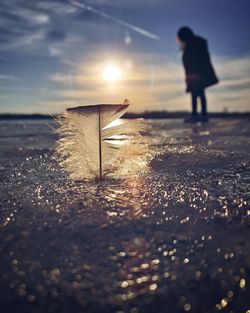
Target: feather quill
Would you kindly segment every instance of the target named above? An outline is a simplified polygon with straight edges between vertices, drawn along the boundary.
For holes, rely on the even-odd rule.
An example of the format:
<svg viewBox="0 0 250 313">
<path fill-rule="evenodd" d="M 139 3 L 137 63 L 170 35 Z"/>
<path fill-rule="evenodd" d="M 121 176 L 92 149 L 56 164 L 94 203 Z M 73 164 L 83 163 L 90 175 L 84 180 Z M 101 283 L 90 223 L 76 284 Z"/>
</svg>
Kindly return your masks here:
<svg viewBox="0 0 250 313">
<path fill-rule="evenodd" d="M 81 106 L 67 109 L 59 118 L 59 128 L 56 130 L 59 135 L 59 139 L 56 147 L 56 151 L 60 165 L 70 173 L 70 178 L 74 180 L 94 178 L 99 177 L 101 180 L 104 176 L 113 175 L 120 175 L 136 173 L 144 168 L 146 163 L 142 156 L 145 155 L 145 146 L 141 145 L 138 139 L 140 138 L 140 131 L 142 128 L 142 119 L 125 120 L 120 118 L 126 111 L 129 105 L 127 100 L 122 104 L 104 104 Z"/>
</svg>

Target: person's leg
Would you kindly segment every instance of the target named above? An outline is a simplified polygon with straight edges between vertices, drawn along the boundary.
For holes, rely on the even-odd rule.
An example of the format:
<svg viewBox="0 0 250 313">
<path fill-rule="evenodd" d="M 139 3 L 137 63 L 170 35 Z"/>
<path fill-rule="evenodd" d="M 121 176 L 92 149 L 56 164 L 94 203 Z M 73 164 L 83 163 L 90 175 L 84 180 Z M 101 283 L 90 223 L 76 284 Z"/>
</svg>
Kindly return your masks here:
<svg viewBox="0 0 250 313">
<path fill-rule="evenodd" d="M 207 103 L 205 94 L 204 89 L 200 91 L 199 94 L 200 99 L 201 103 L 201 122 L 208 122 L 207 109 Z"/>
<path fill-rule="evenodd" d="M 196 92 L 192 92 L 191 94 L 192 108 L 192 112 L 190 116 L 190 117 L 187 118 L 183 121 L 190 123 L 196 123 L 198 121 L 197 112 L 197 98 L 198 96 Z"/>
<path fill-rule="evenodd" d="M 202 116 L 207 116 L 207 103 L 204 88 L 202 91 L 201 89 L 199 96 L 200 94 L 201 106 L 201 112 Z"/>
<path fill-rule="evenodd" d="M 192 116 L 197 116 L 197 94 L 196 92 L 192 92 L 191 94 L 192 104 Z"/>
</svg>

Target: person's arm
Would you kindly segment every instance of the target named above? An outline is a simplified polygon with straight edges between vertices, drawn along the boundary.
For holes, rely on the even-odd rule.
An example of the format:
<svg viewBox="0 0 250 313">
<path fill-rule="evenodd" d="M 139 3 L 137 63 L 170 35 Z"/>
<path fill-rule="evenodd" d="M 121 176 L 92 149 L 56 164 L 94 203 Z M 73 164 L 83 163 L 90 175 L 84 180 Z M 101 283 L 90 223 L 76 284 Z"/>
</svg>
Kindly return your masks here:
<svg viewBox="0 0 250 313">
<path fill-rule="evenodd" d="M 187 80 L 195 80 L 199 79 L 199 73 L 197 60 L 195 52 L 190 49 L 186 49 L 188 50 L 184 51 L 183 58 L 183 64 L 185 71 Z"/>
</svg>

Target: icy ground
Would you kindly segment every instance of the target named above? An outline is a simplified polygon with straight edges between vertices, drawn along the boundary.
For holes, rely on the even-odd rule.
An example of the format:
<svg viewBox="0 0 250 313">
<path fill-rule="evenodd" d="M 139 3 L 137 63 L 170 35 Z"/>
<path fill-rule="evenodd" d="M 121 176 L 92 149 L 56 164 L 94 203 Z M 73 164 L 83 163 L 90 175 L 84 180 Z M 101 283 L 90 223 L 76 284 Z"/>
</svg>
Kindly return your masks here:
<svg viewBox="0 0 250 313">
<path fill-rule="evenodd" d="M 250 197 L 249 185 L 250 181 L 250 125 L 248 119 L 215 119 L 205 125 L 186 125 L 180 120 L 165 120 L 145 121 L 149 125 L 144 137 L 150 147 L 151 173 L 103 181 L 71 182 L 52 156 L 56 137 L 44 121 L 0 121 L 0 249 L 1 253 L 0 270 L 0 302 L 1 312 L 8 313 L 72 313 L 100 312 L 105 313 L 140 313 L 213 312 L 250 313 L 250 229 L 249 225 L 250 209 L 249 203 Z"/>
</svg>

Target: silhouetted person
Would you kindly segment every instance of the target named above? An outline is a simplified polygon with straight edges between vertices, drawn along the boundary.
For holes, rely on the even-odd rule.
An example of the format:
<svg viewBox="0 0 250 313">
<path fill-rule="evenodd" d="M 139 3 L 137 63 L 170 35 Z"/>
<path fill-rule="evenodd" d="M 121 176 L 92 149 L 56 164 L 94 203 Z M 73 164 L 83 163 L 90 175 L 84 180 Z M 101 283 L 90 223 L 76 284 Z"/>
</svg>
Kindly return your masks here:
<svg viewBox="0 0 250 313">
<path fill-rule="evenodd" d="M 184 121 L 189 122 L 196 122 L 200 120 L 204 122 L 208 121 L 207 110 L 207 103 L 205 93 L 205 88 L 212 85 L 218 83 L 218 79 L 216 75 L 210 60 L 210 55 L 209 55 L 207 42 L 205 39 L 198 36 L 194 34 L 192 30 L 188 27 L 181 27 L 178 31 L 177 36 L 177 40 L 180 42 L 183 53 L 182 58 L 185 71 L 187 88 L 186 89 L 187 92 L 191 92 L 192 106 L 192 113 L 190 117 Z M 200 98 L 201 104 L 201 117 L 199 120 L 197 113 L 197 99 Z"/>
</svg>

